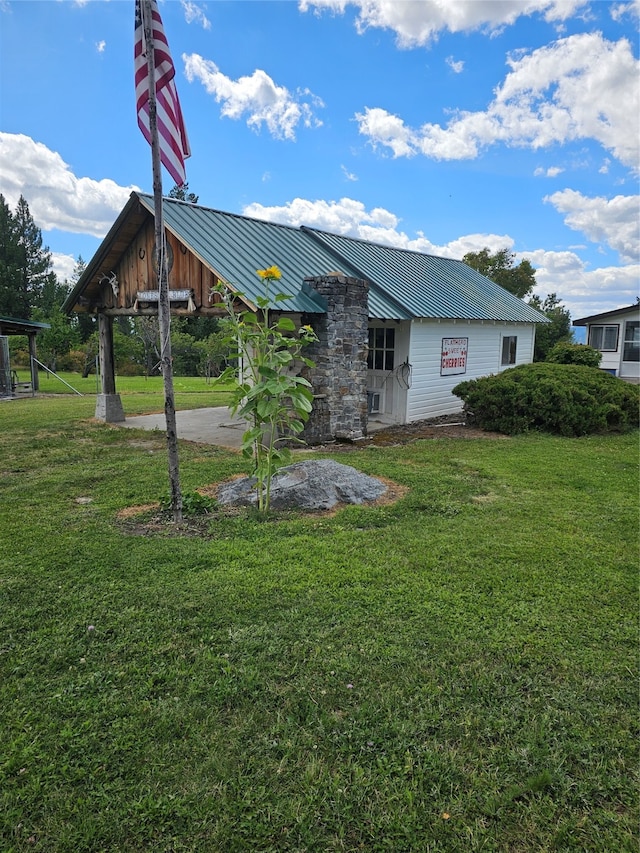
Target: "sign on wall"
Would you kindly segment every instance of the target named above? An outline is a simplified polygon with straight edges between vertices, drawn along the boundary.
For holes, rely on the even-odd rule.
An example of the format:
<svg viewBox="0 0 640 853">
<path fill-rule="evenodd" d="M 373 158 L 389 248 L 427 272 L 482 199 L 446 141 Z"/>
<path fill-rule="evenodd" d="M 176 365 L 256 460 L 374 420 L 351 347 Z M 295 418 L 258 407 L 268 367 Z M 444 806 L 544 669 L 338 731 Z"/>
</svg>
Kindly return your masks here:
<svg viewBox="0 0 640 853">
<path fill-rule="evenodd" d="M 441 363 L 441 368 L 440 372 L 441 376 L 450 375 L 462 374 L 466 373 L 468 346 L 468 337 L 461 338 L 442 338 Z"/>
</svg>

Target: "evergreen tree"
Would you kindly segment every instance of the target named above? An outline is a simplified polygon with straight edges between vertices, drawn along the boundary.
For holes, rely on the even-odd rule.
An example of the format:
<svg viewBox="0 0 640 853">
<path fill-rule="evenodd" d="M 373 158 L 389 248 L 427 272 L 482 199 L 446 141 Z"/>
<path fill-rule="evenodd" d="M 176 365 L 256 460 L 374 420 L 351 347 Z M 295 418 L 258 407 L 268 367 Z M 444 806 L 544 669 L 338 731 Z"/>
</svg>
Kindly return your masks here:
<svg viewBox="0 0 640 853">
<path fill-rule="evenodd" d="M 45 289 L 49 295 L 55 292 L 56 285 L 55 274 L 51 269 L 51 255 L 48 248 L 42 246 L 42 234 L 31 216 L 26 200 L 21 196 L 13 215 L 5 201 L 4 196 L 0 195 L 0 314 L 23 319 L 31 319 L 34 307 L 40 306 Z"/>
<path fill-rule="evenodd" d="M 198 203 L 199 196 L 189 191 L 189 185 L 187 181 L 181 186 L 176 185 L 170 190 L 168 198 L 171 198 L 188 202 L 194 204 Z"/>
<path fill-rule="evenodd" d="M 51 277 L 56 275 L 51 271 L 52 263 L 51 254 L 48 247 L 43 246 L 42 235 L 41 231 L 35 223 L 30 213 L 27 202 L 21 194 L 14 216 L 14 221 L 19 244 L 22 250 L 20 279 L 17 285 L 27 304 L 27 317 L 30 317 L 33 308 L 40 305 L 43 291 L 47 283 L 51 284 Z"/>
<path fill-rule="evenodd" d="M 4 196 L 0 194 L 0 315 L 26 319 L 28 306 L 17 290 L 16 285 L 20 278 L 20 273 L 22 253 L 19 245 L 14 218 L 5 200 Z"/>
<path fill-rule="evenodd" d="M 79 331 L 82 343 L 88 342 L 97 330 L 97 319 L 95 315 L 87 312 L 78 312 L 73 314 L 73 321 Z M 78 257 L 71 278 L 71 289 L 76 285 L 86 269 L 86 264 L 80 254 Z"/>
</svg>

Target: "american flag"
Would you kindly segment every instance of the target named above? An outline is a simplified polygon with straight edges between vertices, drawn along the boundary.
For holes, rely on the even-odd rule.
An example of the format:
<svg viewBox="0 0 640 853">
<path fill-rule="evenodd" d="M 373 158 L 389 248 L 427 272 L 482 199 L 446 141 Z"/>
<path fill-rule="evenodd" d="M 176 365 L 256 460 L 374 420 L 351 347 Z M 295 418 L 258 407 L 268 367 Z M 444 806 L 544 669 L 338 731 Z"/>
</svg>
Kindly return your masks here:
<svg viewBox="0 0 640 853">
<path fill-rule="evenodd" d="M 157 124 L 161 161 L 177 185 L 181 186 L 186 182 L 185 161 L 191 153 L 174 78 L 175 71 L 156 0 L 151 0 L 153 45 L 155 49 L 155 76 Z M 135 40 L 134 55 L 136 102 L 138 124 L 145 138 L 151 144 L 149 112 L 149 78 L 146 52 L 147 48 L 142 17 L 141 0 L 135 0 Z"/>
</svg>

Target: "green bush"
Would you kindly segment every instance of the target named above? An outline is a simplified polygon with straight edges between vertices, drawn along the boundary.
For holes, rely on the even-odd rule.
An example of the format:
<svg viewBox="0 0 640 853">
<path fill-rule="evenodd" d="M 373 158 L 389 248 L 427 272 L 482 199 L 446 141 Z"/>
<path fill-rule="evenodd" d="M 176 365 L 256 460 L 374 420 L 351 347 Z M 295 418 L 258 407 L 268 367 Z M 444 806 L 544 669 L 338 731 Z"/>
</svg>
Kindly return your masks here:
<svg viewBox="0 0 640 853">
<path fill-rule="evenodd" d="M 577 364 L 597 368 L 599 367 L 601 361 L 602 355 L 600 351 L 590 346 L 582 344 L 576 344 L 569 341 L 560 341 L 551 348 L 546 357 L 545 362 L 564 364 Z"/>
<path fill-rule="evenodd" d="M 604 372 L 583 365 L 557 364 L 544 362 L 518 366 L 498 374 L 460 383 L 453 389 L 453 393 L 464 401 L 464 409 L 468 422 L 483 429 L 513 434 L 535 430 L 569 436 L 577 436 L 593 433 L 622 432 L 639 426 L 640 389 Z"/>
</svg>

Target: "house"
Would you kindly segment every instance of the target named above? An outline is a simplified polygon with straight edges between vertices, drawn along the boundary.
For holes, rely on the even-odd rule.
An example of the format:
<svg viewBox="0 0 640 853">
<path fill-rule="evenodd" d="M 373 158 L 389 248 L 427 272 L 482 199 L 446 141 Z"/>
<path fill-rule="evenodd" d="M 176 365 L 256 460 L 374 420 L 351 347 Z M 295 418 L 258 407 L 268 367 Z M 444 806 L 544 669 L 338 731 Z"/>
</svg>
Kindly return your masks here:
<svg viewBox="0 0 640 853">
<path fill-rule="evenodd" d="M 380 245 L 303 226 L 297 228 L 249 218 L 165 198 L 163 216 L 168 239 L 169 293 L 172 315 L 207 316 L 222 314 L 220 298 L 212 288 L 221 284 L 236 293 L 239 301 L 253 309 L 265 291 L 255 271 L 274 264 L 283 272 L 276 289 L 287 297 L 273 308 L 289 314 L 299 323 L 312 323 L 320 341 L 309 355 L 317 364 L 307 375 L 317 397 L 307 435 L 308 439 L 355 438 L 365 434 L 370 416 L 389 424 L 409 422 L 460 411 L 462 403 L 450 392 L 457 383 L 532 361 L 536 324 L 548 321 L 544 315 L 460 261 Z M 64 304 L 65 311 L 90 311 L 98 314 L 101 342 L 102 392 L 95 415 L 111 421 L 124 418 L 115 388 L 111 326 L 114 316 L 156 315 L 158 300 L 154 247 L 154 205 L 152 196 L 134 192 Z"/>
<path fill-rule="evenodd" d="M 629 381 L 640 382 L 640 303 L 572 321 L 574 326 L 586 327 L 587 331 L 586 341 L 588 345 L 600 350 L 602 357 L 600 368 Z"/>
</svg>

